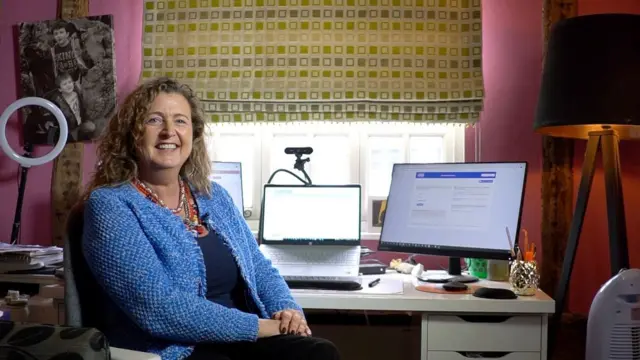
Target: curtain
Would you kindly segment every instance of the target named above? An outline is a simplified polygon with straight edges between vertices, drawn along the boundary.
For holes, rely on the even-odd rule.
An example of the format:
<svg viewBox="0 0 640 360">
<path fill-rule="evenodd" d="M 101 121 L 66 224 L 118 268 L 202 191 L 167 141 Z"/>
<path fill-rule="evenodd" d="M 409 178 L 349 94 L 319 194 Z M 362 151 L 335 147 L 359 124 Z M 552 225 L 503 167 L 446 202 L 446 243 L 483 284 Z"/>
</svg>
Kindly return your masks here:
<svg viewBox="0 0 640 360">
<path fill-rule="evenodd" d="M 180 1 L 146 0 L 144 17 L 143 66 L 142 80 L 159 76 L 170 76 L 191 85 L 202 101 L 207 114 L 213 122 L 352 121 L 408 121 L 470 124 L 476 122 L 483 103 L 481 0 L 184 0 Z"/>
</svg>

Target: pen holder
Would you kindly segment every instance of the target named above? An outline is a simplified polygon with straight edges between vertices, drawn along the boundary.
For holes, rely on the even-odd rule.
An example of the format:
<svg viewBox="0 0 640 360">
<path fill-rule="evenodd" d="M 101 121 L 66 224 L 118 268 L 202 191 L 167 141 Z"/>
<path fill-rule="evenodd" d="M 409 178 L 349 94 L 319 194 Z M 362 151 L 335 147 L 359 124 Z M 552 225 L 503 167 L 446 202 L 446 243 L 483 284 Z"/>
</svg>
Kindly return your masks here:
<svg viewBox="0 0 640 360">
<path fill-rule="evenodd" d="M 512 289 L 517 296 L 533 296 L 538 289 L 539 283 L 539 274 L 536 261 L 514 260 L 511 265 L 509 280 Z"/>
</svg>

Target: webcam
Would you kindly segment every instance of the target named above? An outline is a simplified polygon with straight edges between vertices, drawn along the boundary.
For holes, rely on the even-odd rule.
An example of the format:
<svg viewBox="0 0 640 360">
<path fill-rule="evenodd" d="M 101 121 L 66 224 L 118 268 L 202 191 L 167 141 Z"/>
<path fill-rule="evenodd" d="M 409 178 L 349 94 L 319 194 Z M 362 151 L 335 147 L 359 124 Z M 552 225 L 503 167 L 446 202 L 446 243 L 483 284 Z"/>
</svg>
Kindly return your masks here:
<svg viewBox="0 0 640 360">
<path fill-rule="evenodd" d="M 288 147 L 284 149 L 285 154 L 304 155 L 309 155 L 313 153 L 313 148 L 311 147 Z"/>
</svg>

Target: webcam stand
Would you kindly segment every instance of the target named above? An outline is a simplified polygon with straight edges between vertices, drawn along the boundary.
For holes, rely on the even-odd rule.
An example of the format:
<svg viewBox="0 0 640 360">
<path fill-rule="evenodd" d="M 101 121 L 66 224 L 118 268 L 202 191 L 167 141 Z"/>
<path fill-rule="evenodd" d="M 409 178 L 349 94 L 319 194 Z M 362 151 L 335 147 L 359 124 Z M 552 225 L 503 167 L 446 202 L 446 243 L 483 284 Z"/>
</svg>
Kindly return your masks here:
<svg viewBox="0 0 640 360">
<path fill-rule="evenodd" d="M 304 179 L 297 175 L 291 171 L 286 169 L 278 169 L 273 172 L 267 182 L 267 184 L 270 184 L 277 173 L 284 172 L 289 174 L 294 177 L 307 186 L 311 186 L 312 182 L 308 174 L 305 169 L 305 163 L 310 161 L 310 157 L 302 158 L 303 154 L 310 154 L 313 150 L 310 148 L 286 148 L 284 153 L 295 155 L 296 159 L 294 165 L 294 169 L 298 170 L 303 173 Z"/>
</svg>

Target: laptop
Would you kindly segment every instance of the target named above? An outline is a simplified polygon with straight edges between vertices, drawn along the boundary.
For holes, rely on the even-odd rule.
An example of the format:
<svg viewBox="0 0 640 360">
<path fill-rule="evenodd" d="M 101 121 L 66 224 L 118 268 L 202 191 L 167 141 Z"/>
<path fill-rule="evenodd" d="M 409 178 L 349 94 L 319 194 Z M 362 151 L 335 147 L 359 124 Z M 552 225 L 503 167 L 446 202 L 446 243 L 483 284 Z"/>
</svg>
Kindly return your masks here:
<svg viewBox="0 0 640 360">
<path fill-rule="evenodd" d="M 242 189 L 243 188 L 242 179 L 242 169 L 241 162 L 234 162 L 212 161 L 212 172 L 209 176 L 209 180 L 214 181 L 225 189 L 231 197 L 235 205 L 239 210 L 242 215 L 244 211 L 244 201 Z"/>
<path fill-rule="evenodd" d="M 260 250 L 271 260 L 273 265 L 287 281 L 303 281 L 307 280 L 324 281 L 351 281 L 358 279 L 360 258 L 361 230 L 361 185 L 282 185 L 266 184 L 264 188 L 262 211 L 259 229 Z"/>
</svg>

